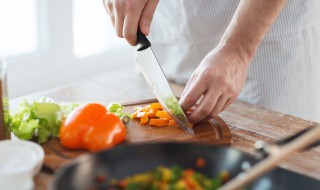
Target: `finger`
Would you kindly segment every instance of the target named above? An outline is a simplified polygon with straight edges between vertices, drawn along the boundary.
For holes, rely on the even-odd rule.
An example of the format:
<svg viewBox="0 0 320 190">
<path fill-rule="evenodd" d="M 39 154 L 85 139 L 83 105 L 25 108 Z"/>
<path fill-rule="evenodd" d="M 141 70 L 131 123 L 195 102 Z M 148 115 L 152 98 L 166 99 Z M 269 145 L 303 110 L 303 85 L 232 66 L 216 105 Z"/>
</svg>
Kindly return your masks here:
<svg viewBox="0 0 320 190">
<path fill-rule="evenodd" d="M 115 27 L 116 33 L 118 37 L 123 38 L 123 27 L 124 17 L 121 15 L 117 15 L 116 18 L 115 23 Z"/>
<path fill-rule="evenodd" d="M 140 17 L 141 12 L 134 12 L 136 13 L 131 13 L 125 16 L 124 22 L 123 33 L 124 37 L 128 42 L 130 45 L 135 46 L 137 43 L 137 34 L 138 24 Z"/>
<path fill-rule="evenodd" d="M 229 99 L 230 99 L 229 96 L 225 95 L 222 95 L 218 100 L 213 110 L 212 111 L 211 116 L 213 116 L 219 114 L 223 109 L 223 108 Z"/>
<path fill-rule="evenodd" d="M 155 11 L 159 0 L 149 0 L 146 5 L 142 12 L 141 17 L 139 23 L 139 27 L 142 33 L 146 35 L 149 35 L 150 31 L 150 27 L 153 17 Z"/>
<path fill-rule="evenodd" d="M 113 11 L 113 5 L 110 1 L 104 0 L 103 0 L 103 4 L 106 11 L 109 15 L 111 20 L 111 22 L 113 26 L 114 28 L 115 26 L 115 19 Z"/>
<path fill-rule="evenodd" d="M 182 97 L 181 96 L 180 103 L 182 108 L 186 113 L 193 105 L 197 104 L 196 103 L 199 99 L 206 91 L 206 85 L 205 85 L 197 80 L 193 83 L 192 83 L 188 89 L 185 89 L 185 91 L 186 91 Z"/>
<path fill-rule="evenodd" d="M 198 75 L 196 74 L 192 74 L 191 78 L 190 78 L 185 87 L 181 95 L 181 98 L 183 98 L 188 90 L 189 90 L 190 86 L 195 82 Z"/>
<path fill-rule="evenodd" d="M 110 15 L 111 21 L 114 28 L 115 28 L 115 17 L 112 15 Z"/>
<path fill-rule="evenodd" d="M 115 27 L 116 33 L 118 37 L 123 38 L 123 30 L 124 14 L 125 14 L 124 11 L 124 3 L 123 3 L 119 1 L 114 1 L 114 6 L 115 10 L 114 8 L 115 23 Z"/>
<path fill-rule="evenodd" d="M 225 109 L 231 105 L 233 103 L 234 99 L 230 98 L 228 100 L 223 107 L 221 111 L 225 110 Z"/>
<path fill-rule="evenodd" d="M 204 119 L 205 118 L 211 115 L 212 111 L 214 108 L 220 96 L 220 94 L 218 94 L 214 91 L 212 90 L 210 91 L 204 95 L 204 97 L 200 103 L 192 113 L 191 113 L 187 116 L 190 123 L 197 123 Z"/>
<path fill-rule="evenodd" d="M 112 14 L 113 6 L 112 2 L 105 0 L 103 0 L 103 4 L 106 11 L 110 16 Z"/>
<path fill-rule="evenodd" d="M 224 107 L 226 104 L 230 99 L 227 99 L 225 104 L 223 104 L 223 106 L 220 111 L 216 114 L 214 110 L 210 115 L 209 115 L 205 118 L 200 121 L 207 121 L 211 119 L 216 115 L 218 115 L 218 113 L 222 112 Z M 222 97 L 223 96 L 220 96 L 216 104 L 217 105 L 218 104 L 220 103 L 217 103 L 222 101 L 220 101 Z M 215 107 L 214 109 L 216 109 L 216 106 Z M 217 106 L 220 107 L 220 106 L 221 105 Z"/>
</svg>

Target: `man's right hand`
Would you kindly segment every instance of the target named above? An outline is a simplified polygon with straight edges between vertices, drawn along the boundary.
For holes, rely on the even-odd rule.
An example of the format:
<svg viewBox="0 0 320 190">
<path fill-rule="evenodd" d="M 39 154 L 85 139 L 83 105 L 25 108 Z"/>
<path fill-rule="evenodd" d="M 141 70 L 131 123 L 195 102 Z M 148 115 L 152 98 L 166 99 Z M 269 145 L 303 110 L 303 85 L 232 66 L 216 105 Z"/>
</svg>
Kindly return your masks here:
<svg viewBox="0 0 320 190">
<path fill-rule="evenodd" d="M 127 40 L 129 44 L 133 45 L 133 46 L 137 44 L 137 32 L 138 26 L 143 34 L 148 35 L 150 30 L 150 27 L 155 10 L 159 0 L 103 0 L 106 9 L 111 18 L 112 23 L 116 31 L 117 36 L 123 38 Z"/>
</svg>

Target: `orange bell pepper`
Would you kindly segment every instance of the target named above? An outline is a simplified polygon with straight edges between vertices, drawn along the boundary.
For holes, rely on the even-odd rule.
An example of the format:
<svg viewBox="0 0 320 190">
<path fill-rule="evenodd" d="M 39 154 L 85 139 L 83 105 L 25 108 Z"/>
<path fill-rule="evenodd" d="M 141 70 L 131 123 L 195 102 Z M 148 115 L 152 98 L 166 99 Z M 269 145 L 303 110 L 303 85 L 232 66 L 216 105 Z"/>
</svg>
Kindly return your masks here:
<svg viewBox="0 0 320 190">
<path fill-rule="evenodd" d="M 86 149 L 92 152 L 110 148 L 120 143 L 125 140 L 126 133 L 126 129 L 123 123 L 120 118 L 113 114 L 108 112 L 104 105 L 93 103 L 88 103 L 80 106 L 70 113 L 64 122 L 60 130 L 60 138 L 61 144 L 67 148 L 72 149 Z"/>
</svg>

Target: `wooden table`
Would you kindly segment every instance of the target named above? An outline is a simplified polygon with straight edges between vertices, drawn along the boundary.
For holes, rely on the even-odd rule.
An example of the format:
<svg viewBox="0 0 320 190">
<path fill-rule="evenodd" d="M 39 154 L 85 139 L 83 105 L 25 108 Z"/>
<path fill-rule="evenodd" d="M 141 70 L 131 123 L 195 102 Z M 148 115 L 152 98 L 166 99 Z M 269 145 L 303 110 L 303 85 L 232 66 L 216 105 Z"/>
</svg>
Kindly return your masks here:
<svg viewBox="0 0 320 190">
<path fill-rule="evenodd" d="M 219 115 L 230 127 L 233 139 L 231 146 L 249 153 L 254 153 L 254 145 L 256 141 L 261 140 L 268 142 L 272 142 L 283 139 L 301 130 L 317 124 L 313 122 L 301 119 L 262 108 L 261 107 L 241 102 L 235 102 L 226 110 Z M 94 101 L 106 104 L 112 101 L 125 102 L 151 98 L 155 98 L 143 79 L 133 66 L 128 66 L 117 70 L 113 70 L 103 75 L 83 80 L 76 83 L 63 86 L 58 88 L 24 97 L 29 99 L 41 96 L 48 96 L 58 101 Z M 279 166 L 320 180 L 320 146 L 307 151 L 292 155 L 288 160 Z M 36 189 L 47 189 L 49 183 L 52 178 L 52 174 L 43 171 L 35 177 Z M 183 86 L 175 84 L 171 84 L 177 96 L 183 91 Z M 15 107 L 21 98 L 19 98 L 11 101 L 11 108 Z"/>
</svg>

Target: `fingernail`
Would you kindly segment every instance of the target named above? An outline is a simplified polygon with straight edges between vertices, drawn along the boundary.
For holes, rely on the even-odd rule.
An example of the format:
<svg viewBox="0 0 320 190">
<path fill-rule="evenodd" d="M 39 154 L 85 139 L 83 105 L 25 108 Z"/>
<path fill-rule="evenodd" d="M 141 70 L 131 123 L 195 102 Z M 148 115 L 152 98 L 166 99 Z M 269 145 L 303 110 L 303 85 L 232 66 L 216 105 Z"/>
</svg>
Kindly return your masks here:
<svg viewBox="0 0 320 190">
<path fill-rule="evenodd" d="M 145 35 L 149 35 L 150 29 L 150 25 L 146 25 L 145 28 L 146 28 L 146 32 L 147 34 Z"/>
</svg>

